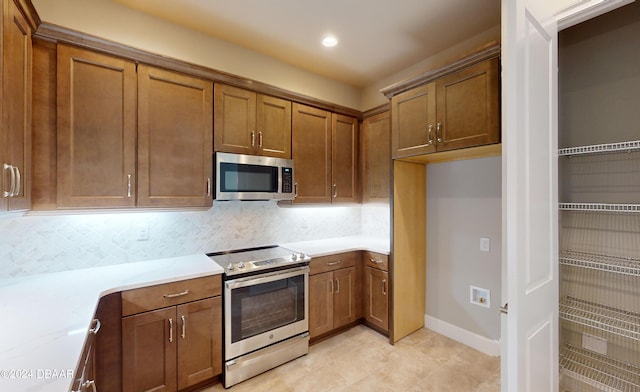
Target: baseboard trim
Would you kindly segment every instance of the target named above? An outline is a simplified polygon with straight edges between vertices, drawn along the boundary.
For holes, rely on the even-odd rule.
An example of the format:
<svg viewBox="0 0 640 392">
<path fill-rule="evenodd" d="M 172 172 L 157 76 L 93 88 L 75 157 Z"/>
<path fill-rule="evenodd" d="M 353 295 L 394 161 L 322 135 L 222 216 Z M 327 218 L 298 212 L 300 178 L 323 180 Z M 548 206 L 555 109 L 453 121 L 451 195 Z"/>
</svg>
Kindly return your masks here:
<svg viewBox="0 0 640 392">
<path fill-rule="evenodd" d="M 447 337 L 469 346 L 490 356 L 500 356 L 500 340 L 492 340 L 449 323 L 431 316 L 425 314 L 425 327 Z"/>
</svg>

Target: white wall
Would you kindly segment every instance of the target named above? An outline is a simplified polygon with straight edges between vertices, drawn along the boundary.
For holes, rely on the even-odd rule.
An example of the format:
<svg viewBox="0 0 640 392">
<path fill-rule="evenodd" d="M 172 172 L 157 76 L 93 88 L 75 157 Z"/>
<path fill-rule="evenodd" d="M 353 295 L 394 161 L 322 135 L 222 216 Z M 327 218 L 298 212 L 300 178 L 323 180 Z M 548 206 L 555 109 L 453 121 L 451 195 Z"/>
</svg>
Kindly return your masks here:
<svg viewBox="0 0 640 392">
<path fill-rule="evenodd" d="M 365 88 L 362 93 L 362 110 L 367 110 L 385 104 L 389 100 L 379 90 L 383 88 L 401 81 L 415 77 L 431 70 L 439 68 L 459 59 L 463 56 L 476 50 L 480 47 L 492 41 L 500 42 L 500 26 L 496 26 L 460 43 L 425 59 L 401 71 L 387 77 Z"/>
<path fill-rule="evenodd" d="M 110 0 L 32 0 L 41 20 L 114 41 L 136 48 L 189 62 L 272 85 L 291 91 L 359 110 L 361 94 L 360 89 L 305 71 L 269 57 L 209 36 L 137 11 Z"/>
<path fill-rule="evenodd" d="M 427 165 L 427 268 L 426 315 L 495 341 L 500 338 L 501 262 L 501 157 L 486 158 Z M 469 299 L 469 285 L 491 290 L 490 309 L 470 304 Z M 479 242 L 481 237 L 490 238 L 490 252 L 479 251 Z"/>
</svg>

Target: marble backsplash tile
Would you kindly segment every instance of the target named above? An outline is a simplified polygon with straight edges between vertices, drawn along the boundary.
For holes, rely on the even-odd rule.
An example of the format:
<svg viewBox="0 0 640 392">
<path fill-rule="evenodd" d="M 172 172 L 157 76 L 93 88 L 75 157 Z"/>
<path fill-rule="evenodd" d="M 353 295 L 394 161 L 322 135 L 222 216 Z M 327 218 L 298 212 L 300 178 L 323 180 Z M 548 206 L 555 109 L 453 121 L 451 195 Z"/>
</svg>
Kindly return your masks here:
<svg viewBox="0 0 640 392">
<path fill-rule="evenodd" d="M 389 206 L 315 207 L 281 207 L 273 202 L 215 202 L 213 207 L 207 211 L 106 213 L 69 215 L 33 215 L 0 219 L 0 278 L 7 278 L 42 273 L 116 264 L 224 250 L 289 242 L 355 235 L 389 236 Z M 141 227 L 148 227 L 149 239 L 142 241 L 137 239 Z"/>
</svg>

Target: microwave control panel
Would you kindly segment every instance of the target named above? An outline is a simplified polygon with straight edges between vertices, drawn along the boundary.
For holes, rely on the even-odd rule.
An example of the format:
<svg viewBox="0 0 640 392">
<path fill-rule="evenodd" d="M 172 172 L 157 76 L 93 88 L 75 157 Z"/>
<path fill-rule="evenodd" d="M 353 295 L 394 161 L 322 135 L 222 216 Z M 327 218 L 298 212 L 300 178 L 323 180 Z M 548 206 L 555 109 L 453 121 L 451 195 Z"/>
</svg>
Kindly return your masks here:
<svg viewBox="0 0 640 392">
<path fill-rule="evenodd" d="M 293 168 L 287 167 L 283 167 L 281 168 L 282 172 L 282 193 L 292 193 L 293 191 Z"/>
</svg>

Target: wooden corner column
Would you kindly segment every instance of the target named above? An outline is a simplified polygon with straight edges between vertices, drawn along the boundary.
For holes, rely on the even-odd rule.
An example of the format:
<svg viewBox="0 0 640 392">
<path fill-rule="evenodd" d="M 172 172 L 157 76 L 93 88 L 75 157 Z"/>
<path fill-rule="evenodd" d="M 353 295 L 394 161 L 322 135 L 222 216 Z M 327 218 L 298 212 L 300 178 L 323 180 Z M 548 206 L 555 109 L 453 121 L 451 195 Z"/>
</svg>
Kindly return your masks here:
<svg viewBox="0 0 640 392">
<path fill-rule="evenodd" d="M 393 285 L 391 289 L 391 319 L 390 342 L 394 343 L 424 326 L 425 310 L 426 270 L 426 164 L 395 160 L 393 164 L 393 247 L 392 251 L 393 259 L 391 270 Z"/>
</svg>

